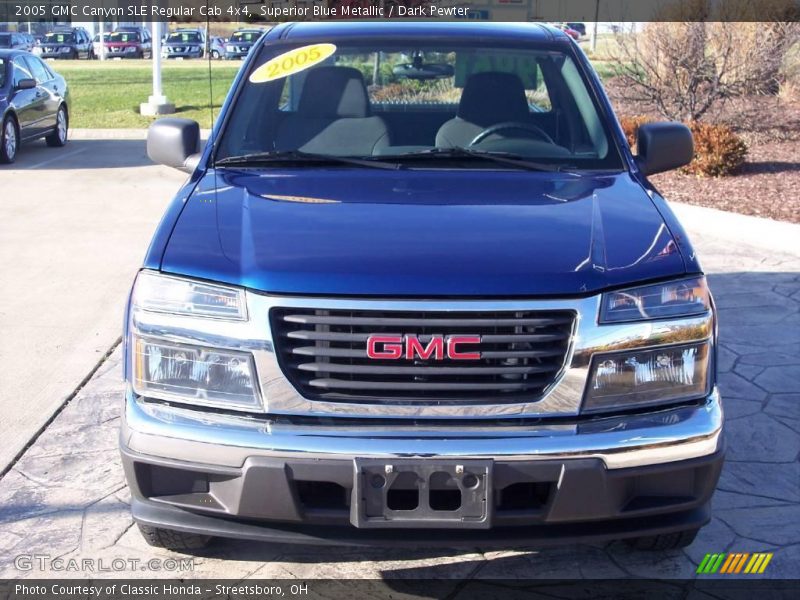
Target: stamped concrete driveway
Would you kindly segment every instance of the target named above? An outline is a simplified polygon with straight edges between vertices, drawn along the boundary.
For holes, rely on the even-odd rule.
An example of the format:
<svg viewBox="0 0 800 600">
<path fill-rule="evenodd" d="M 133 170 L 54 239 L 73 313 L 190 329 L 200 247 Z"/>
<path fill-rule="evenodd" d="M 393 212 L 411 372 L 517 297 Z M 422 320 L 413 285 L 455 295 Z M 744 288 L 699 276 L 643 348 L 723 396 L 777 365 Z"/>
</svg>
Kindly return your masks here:
<svg viewBox="0 0 800 600">
<path fill-rule="evenodd" d="M 714 518 L 687 550 L 637 554 L 619 543 L 505 551 L 373 550 L 270 545 L 239 541 L 221 541 L 179 573 L 127 569 L 114 575 L 252 578 L 388 578 L 494 579 L 639 577 L 691 578 L 704 553 L 774 551 L 774 557 L 764 576 L 776 578 L 797 578 L 800 556 L 800 256 L 784 240 L 800 240 L 800 226 L 787 227 L 747 217 L 730 218 L 710 210 L 678 207 L 705 263 L 718 304 L 721 326 L 720 379 L 727 415 L 728 458 L 714 502 Z M 19 570 L 13 562 L 17 555 L 43 554 L 52 557 L 139 560 L 180 556 L 147 547 L 128 515 L 128 498 L 116 446 L 122 390 L 118 349 L 0 482 L 0 577 L 93 576 L 91 572 L 65 573 L 47 569 Z M 507 592 L 486 587 L 487 595 L 503 597 Z M 453 580 L 453 597 L 460 595 Z"/>
<path fill-rule="evenodd" d="M 64 148 L 48 148 L 42 140 L 22 147 L 15 165 L 0 165 L 0 291 L 0 362 L 4 369 L 0 381 L 0 473 L 80 383 L 119 336 L 126 290 L 130 285 L 159 217 L 185 175 L 174 170 L 154 165 L 146 158 L 144 139 L 72 139 Z"/>
</svg>

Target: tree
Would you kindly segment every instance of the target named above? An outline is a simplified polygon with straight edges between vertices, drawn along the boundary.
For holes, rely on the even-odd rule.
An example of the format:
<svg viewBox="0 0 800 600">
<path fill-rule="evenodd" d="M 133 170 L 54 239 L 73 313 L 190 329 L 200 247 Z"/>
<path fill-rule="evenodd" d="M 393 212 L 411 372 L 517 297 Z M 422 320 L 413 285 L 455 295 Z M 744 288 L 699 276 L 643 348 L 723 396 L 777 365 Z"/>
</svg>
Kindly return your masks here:
<svg viewBox="0 0 800 600">
<path fill-rule="evenodd" d="M 667 118 L 691 121 L 700 119 L 716 105 L 730 98 L 753 93 L 776 93 L 780 83 L 781 66 L 789 48 L 800 40 L 800 24 L 793 22 L 720 22 L 682 21 L 682 22 L 650 22 L 638 33 L 617 33 L 617 51 L 612 57 L 617 75 L 622 79 L 621 93 L 626 99 L 646 102 Z"/>
</svg>

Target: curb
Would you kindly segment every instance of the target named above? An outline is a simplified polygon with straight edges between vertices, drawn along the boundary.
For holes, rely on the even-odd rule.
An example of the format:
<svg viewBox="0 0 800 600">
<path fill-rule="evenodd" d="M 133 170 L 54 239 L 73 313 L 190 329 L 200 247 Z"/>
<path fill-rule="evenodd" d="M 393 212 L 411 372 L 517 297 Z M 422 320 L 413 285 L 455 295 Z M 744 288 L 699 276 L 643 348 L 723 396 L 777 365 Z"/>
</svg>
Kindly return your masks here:
<svg viewBox="0 0 800 600">
<path fill-rule="evenodd" d="M 686 229 L 690 230 L 694 236 L 713 237 L 739 244 L 789 255 L 800 257 L 800 224 L 791 223 L 704 207 L 679 203 L 670 203 L 670 206 Z"/>
<path fill-rule="evenodd" d="M 133 128 L 119 129 L 102 129 L 80 128 L 70 128 L 69 133 L 70 139 L 77 140 L 146 140 L 148 130 L 145 128 L 137 129 Z M 201 129 L 201 138 L 207 139 L 210 133 L 210 129 Z"/>
</svg>

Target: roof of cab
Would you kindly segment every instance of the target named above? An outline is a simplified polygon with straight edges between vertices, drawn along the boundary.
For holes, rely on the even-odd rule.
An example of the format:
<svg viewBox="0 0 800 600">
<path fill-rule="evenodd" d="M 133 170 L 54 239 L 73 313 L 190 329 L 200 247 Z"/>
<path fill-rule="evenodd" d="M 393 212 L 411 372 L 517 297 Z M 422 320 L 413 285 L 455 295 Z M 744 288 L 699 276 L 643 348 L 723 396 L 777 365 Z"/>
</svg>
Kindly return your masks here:
<svg viewBox="0 0 800 600">
<path fill-rule="evenodd" d="M 391 37 L 472 38 L 478 37 L 502 41 L 558 41 L 571 39 L 563 32 L 542 23 L 460 22 L 433 22 L 357 21 L 353 22 L 331 21 L 308 21 L 281 24 L 272 30 L 270 39 L 305 40 L 327 40 L 333 38 L 387 38 Z"/>
</svg>

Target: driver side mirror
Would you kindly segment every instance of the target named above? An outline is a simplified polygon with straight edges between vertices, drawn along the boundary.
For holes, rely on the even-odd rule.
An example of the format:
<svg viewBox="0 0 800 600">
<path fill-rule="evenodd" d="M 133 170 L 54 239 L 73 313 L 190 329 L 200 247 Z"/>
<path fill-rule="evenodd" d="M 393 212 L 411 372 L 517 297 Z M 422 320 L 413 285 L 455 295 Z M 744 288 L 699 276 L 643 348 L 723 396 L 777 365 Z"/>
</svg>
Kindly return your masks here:
<svg viewBox="0 0 800 600">
<path fill-rule="evenodd" d="M 657 122 L 641 125 L 638 130 L 637 142 L 638 154 L 636 158 L 638 166 L 644 175 L 649 175 L 675 169 L 689 164 L 694 157 L 694 150 L 692 133 L 685 125 L 675 122 Z"/>
<path fill-rule="evenodd" d="M 37 84 L 35 79 L 31 78 L 23 78 L 18 81 L 15 87 L 16 90 L 26 90 L 35 88 Z"/>
<path fill-rule="evenodd" d="M 200 130 L 199 125 L 196 121 L 187 119 L 170 117 L 157 120 L 148 128 L 147 143 L 147 153 L 149 158 L 155 162 L 190 173 L 194 170 L 200 160 Z"/>
</svg>

